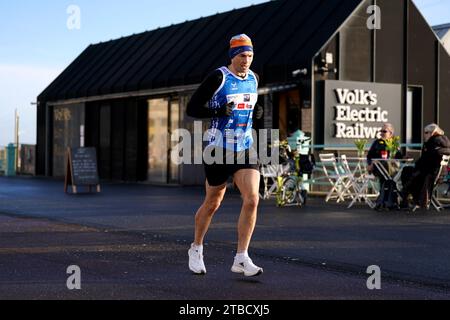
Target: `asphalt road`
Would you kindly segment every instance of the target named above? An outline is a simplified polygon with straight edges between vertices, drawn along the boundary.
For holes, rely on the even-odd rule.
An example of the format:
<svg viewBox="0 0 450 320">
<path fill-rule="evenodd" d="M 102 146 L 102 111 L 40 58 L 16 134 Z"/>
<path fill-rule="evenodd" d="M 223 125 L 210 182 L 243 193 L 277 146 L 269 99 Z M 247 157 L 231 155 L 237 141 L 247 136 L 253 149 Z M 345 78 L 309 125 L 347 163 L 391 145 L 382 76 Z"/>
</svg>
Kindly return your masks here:
<svg viewBox="0 0 450 320">
<path fill-rule="evenodd" d="M 205 248 L 205 261 L 208 271 L 206 276 L 192 276 L 187 267 L 187 251 L 193 234 L 193 214 L 200 203 L 203 192 L 202 188 L 168 188 L 120 184 L 104 185 L 101 195 L 64 195 L 61 181 L 33 179 L 12 179 L 0 178 L 0 299 L 134 299 L 157 300 L 285 300 L 308 299 L 450 299 L 450 217 L 448 213 L 421 212 L 413 215 L 401 212 L 374 212 L 362 206 L 347 211 L 344 206 L 324 203 L 322 199 L 312 199 L 306 208 L 276 208 L 272 202 L 261 203 L 258 224 L 250 253 L 255 263 L 264 267 L 265 272 L 261 277 L 248 279 L 230 272 L 236 241 L 236 226 L 240 201 L 238 194 L 231 191 L 214 220 Z M 370 275 L 365 272 L 369 265 L 378 265 L 381 270 L 381 290 L 368 290 L 366 283 Z M 68 290 L 66 283 L 68 278 L 67 269 L 72 264 L 81 269 L 81 290 Z"/>
</svg>

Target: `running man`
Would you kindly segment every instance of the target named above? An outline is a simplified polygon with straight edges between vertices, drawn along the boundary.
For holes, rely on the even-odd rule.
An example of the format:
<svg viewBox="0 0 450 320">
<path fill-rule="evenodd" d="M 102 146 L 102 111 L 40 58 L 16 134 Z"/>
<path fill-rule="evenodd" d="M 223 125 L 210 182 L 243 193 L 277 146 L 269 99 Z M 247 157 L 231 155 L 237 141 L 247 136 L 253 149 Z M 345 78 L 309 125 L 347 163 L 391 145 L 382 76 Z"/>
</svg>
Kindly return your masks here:
<svg viewBox="0 0 450 320">
<path fill-rule="evenodd" d="M 253 118 L 261 119 L 263 115 L 263 108 L 257 104 L 258 76 L 249 69 L 254 57 L 252 41 L 247 35 L 243 34 L 231 38 L 229 56 L 232 63 L 227 67 L 221 67 L 210 74 L 195 92 L 187 106 L 187 116 L 203 119 L 211 119 L 210 134 L 210 142 L 207 148 L 213 156 L 217 155 L 224 161 L 217 161 L 211 164 L 204 163 L 206 178 L 206 197 L 202 205 L 197 212 L 195 218 L 195 239 L 189 251 L 189 269 L 196 274 L 206 274 L 206 268 L 203 259 L 203 242 L 213 217 L 220 206 L 226 191 L 226 184 L 229 177 L 233 177 L 235 184 L 241 192 L 243 203 L 238 224 L 238 245 L 237 252 L 231 271 L 249 276 L 261 275 L 264 270 L 253 263 L 248 254 L 248 249 L 256 223 L 259 198 L 258 192 L 260 179 L 259 167 L 256 159 L 252 159 L 250 150 L 253 144 L 252 130 Z M 227 153 L 233 157 L 232 165 L 226 158 Z"/>
</svg>

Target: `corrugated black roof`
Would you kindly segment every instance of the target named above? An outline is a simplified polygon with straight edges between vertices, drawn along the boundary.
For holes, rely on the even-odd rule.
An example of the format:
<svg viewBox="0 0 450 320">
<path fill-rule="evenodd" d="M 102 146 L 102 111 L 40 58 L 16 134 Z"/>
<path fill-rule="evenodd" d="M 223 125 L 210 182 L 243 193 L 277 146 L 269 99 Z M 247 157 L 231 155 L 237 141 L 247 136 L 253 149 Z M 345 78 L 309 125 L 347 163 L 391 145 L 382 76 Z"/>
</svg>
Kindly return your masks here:
<svg viewBox="0 0 450 320">
<path fill-rule="evenodd" d="M 229 62 L 227 56 L 229 40 L 234 34 L 245 33 L 252 38 L 255 48 L 255 59 L 252 69 L 261 75 L 262 84 L 282 82 L 290 79 L 292 71 L 299 68 L 310 68 L 312 58 L 318 51 L 363 0 L 278 0 L 227 12 L 103 43 L 91 45 L 48 87 L 38 97 L 38 101 L 52 101 L 142 90 L 185 85 L 200 83 L 205 76 L 214 69 Z"/>
<path fill-rule="evenodd" d="M 435 32 L 440 39 L 442 39 L 450 30 L 450 22 L 449 24 L 445 24 L 434 26 L 432 27 Z"/>
</svg>

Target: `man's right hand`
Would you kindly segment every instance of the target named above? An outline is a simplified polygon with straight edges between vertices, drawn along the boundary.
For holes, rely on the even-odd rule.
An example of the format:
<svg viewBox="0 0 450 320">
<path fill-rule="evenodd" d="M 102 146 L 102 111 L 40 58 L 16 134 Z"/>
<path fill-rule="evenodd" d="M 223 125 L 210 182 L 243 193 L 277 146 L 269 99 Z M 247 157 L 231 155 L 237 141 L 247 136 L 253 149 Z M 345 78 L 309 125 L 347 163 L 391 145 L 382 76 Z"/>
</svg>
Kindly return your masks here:
<svg viewBox="0 0 450 320">
<path fill-rule="evenodd" d="M 230 102 L 230 103 L 224 105 L 218 109 L 216 109 L 215 116 L 218 117 L 228 117 L 232 115 L 233 114 L 234 104 L 235 106 L 234 102 Z"/>
</svg>

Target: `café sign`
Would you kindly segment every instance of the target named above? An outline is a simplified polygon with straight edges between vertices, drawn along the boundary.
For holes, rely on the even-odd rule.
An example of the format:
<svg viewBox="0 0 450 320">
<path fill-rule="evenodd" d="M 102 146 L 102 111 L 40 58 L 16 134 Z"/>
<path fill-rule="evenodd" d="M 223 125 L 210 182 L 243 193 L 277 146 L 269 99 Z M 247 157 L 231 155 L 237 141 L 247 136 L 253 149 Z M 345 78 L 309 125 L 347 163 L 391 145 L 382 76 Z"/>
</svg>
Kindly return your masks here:
<svg viewBox="0 0 450 320">
<path fill-rule="evenodd" d="M 393 84 L 370 83 L 358 82 L 330 81 L 325 81 L 324 91 L 325 90 L 324 116 L 325 128 L 324 136 L 325 144 L 346 143 L 351 143 L 356 139 L 366 139 L 371 140 L 377 138 L 378 134 L 384 123 L 390 122 L 400 131 L 401 117 L 401 85 Z"/>
</svg>

